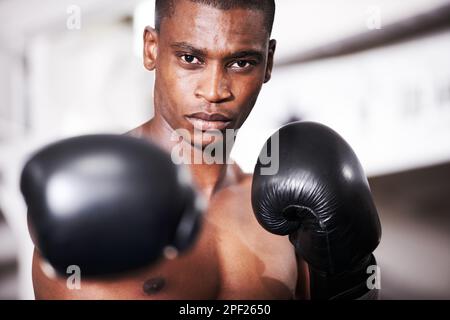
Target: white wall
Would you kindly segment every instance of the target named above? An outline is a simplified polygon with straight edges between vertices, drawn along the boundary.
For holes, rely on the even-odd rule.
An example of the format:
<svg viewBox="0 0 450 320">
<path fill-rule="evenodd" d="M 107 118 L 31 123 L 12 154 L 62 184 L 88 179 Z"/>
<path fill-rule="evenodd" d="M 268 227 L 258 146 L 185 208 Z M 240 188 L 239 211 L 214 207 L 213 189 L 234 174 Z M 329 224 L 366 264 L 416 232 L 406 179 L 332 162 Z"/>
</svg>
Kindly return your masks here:
<svg viewBox="0 0 450 320">
<path fill-rule="evenodd" d="M 30 107 L 32 111 L 33 129 L 39 131 L 50 130 L 59 135 L 71 135 L 92 132 L 124 132 L 151 117 L 153 113 L 152 105 L 153 73 L 148 72 L 143 68 L 141 60 L 133 55 L 131 26 L 117 24 L 94 26 L 89 29 L 54 35 L 45 35 L 37 37 L 31 44 L 30 65 L 30 74 L 31 92 Z"/>
<path fill-rule="evenodd" d="M 273 33 L 273 37 L 278 40 L 277 59 L 281 60 L 291 57 L 298 52 L 303 51 L 344 38 L 350 35 L 362 33 L 373 27 L 379 19 L 381 27 L 399 19 L 411 16 L 448 2 L 448 0 L 299 0 L 276 0 L 277 8 Z"/>
</svg>

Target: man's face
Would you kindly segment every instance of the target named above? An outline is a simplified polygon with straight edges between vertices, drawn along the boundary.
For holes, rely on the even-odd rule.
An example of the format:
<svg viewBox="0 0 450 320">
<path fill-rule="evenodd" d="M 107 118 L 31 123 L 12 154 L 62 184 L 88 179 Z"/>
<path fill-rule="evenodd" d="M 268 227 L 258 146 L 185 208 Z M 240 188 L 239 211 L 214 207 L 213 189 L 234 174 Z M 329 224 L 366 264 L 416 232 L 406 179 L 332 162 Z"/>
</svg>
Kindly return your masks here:
<svg viewBox="0 0 450 320">
<path fill-rule="evenodd" d="M 147 32 L 145 38 L 145 56 L 144 63 L 148 69 L 156 68 L 155 95 L 155 113 L 163 117 L 172 129 L 186 129 L 193 135 L 194 129 L 201 130 L 204 134 L 202 145 L 210 143 L 212 138 L 207 135 L 214 130 L 237 129 L 241 127 L 254 105 L 263 83 L 270 79 L 275 41 L 269 41 L 269 36 L 265 25 L 264 12 L 257 10 L 236 9 L 225 11 L 186 0 L 177 1 L 174 15 L 162 20 L 159 34 L 154 33 L 154 38 Z"/>
</svg>

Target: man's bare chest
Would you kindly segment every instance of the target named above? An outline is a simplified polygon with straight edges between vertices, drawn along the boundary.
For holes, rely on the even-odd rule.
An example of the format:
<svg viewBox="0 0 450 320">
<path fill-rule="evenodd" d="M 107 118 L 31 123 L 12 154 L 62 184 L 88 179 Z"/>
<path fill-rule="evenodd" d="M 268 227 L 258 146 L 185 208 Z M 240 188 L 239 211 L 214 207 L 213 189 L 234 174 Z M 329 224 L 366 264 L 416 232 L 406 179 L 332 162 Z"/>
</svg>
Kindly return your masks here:
<svg viewBox="0 0 450 320">
<path fill-rule="evenodd" d="M 290 299 L 294 296 L 297 277 L 297 267 L 294 250 L 286 237 L 281 237 L 254 230 L 243 227 L 230 226 L 230 228 L 222 228 L 216 234 L 217 256 L 219 260 L 220 272 L 220 286 L 219 299 Z"/>
</svg>

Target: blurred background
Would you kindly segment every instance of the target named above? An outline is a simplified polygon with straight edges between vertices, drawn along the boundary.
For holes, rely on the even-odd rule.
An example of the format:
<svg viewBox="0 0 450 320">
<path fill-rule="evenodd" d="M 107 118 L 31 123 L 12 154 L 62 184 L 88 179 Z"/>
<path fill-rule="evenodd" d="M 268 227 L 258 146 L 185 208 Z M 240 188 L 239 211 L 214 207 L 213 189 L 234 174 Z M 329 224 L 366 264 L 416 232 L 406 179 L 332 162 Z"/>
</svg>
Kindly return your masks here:
<svg viewBox="0 0 450 320">
<path fill-rule="evenodd" d="M 273 79 L 264 86 L 253 112 L 239 134 L 233 156 L 246 171 L 251 172 L 260 149 L 267 137 L 280 126 L 294 120 L 310 120 L 322 122 L 339 132 L 354 148 L 368 175 L 383 228 L 382 242 L 376 252 L 381 272 L 381 299 L 450 299 L 450 0 L 278 0 L 273 36 L 278 42 Z M 150 0 L 0 0 L 0 299 L 34 299 L 31 282 L 31 244 L 26 225 L 25 207 L 19 191 L 19 175 L 25 160 L 37 147 L 60 138 L 87 133 L 123 133 L 147 121 L 153 114 L 152 99 L 153 75 L 142 67 L 142 34 L 145 25 L 153 25 L 154 2 Z"/>
</svg>

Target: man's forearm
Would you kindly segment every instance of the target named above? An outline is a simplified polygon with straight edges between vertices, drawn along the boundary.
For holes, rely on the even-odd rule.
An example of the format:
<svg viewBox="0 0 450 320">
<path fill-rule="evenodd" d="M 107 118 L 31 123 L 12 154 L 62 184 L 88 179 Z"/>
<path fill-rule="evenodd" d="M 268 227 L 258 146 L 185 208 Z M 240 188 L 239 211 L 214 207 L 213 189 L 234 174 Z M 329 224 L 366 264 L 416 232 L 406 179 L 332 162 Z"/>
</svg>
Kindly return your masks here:
<svg viewBox="0 0 450 320">
<path fill-rule="evenodd" d="M 297 267 L 298 273 L 295 294 L 295 299 L 298 300 L 309 300 L 310 298 L 310 293 L 309 268 L 307 262 L 300 256 L 296 253 Z"/>
</svg>

